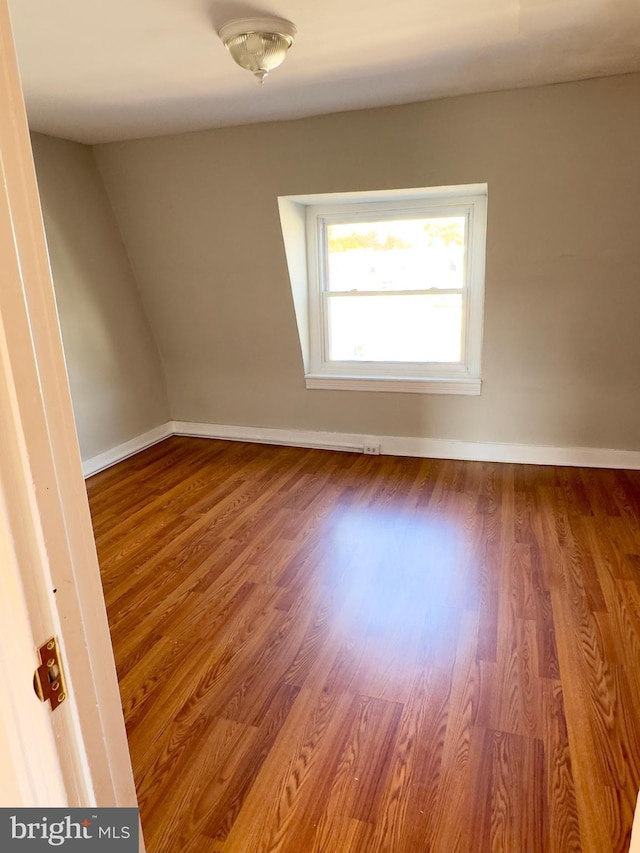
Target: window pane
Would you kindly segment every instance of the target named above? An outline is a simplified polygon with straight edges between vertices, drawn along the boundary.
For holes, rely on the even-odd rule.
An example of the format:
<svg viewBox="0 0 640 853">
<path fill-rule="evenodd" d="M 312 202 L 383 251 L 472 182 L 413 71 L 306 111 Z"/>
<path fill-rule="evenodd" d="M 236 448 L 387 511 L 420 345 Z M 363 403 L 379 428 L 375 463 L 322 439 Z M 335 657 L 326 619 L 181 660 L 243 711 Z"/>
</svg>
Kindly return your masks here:
<svg viewBox="0 0 640 853">
<path fill-rule="evenodd" d="M 331 361 L 440 362 L 461 362 L 461 338 L 462 296 L 457 294 L 390 296 L 354 296 L 328 297 L 329 357 Z"/>
<path fill-rule="evenodd" d="M 328 225 L 328 291 L 351 291 L 422 290 L 431 288 L 450 289 L 462 288 L 464 282 L 465 232 L 466 220 L 464 216 L 399 219 Z"/>
</svg>

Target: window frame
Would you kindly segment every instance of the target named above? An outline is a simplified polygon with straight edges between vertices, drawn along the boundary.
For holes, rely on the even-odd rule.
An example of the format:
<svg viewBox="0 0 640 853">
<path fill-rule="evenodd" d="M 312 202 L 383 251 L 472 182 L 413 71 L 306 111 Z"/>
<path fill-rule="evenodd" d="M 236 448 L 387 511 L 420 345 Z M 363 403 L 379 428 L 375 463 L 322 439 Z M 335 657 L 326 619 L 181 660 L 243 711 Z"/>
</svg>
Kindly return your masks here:
<svg viewBox="0 0 640 853">
<path fill-rule="evenodd" d="M 487 189 L 486 185 L 413 190 L 409 196 L 385 198 L 382 193 L 372 200 L 369 193 L 359 197 L 350 194 L 341 199 L 331 195 L 331 203 L 314 203 L 306 205 L 306 230 L 308 273 L 309 340 L 309 369 L 305 376 L 306 387 L 345 390 L 399 391 L 406 392 L 458 394 L 479 394 L 481 389 L 481 357 L 483 324 Z M 327 307 L 329 299 L 339 297 L 327 287 L 328 254 L 327 227 L 332 224 L 356 221 L 457 216 L 466 217 L 465 270 L 462 290 L 450 290 L 463 295 L 462 326 L 462 360 L 455 363 L 419 362 L 332 361 L 328 357 L 329 336 Z M 415 293 L 445 293 L 449 290 L 433 288 Z M 380 298 L 393 295 L 394 291 L 383 291 Z M 362 291 L 354 295 L 367 295 Z"/>
</svg>

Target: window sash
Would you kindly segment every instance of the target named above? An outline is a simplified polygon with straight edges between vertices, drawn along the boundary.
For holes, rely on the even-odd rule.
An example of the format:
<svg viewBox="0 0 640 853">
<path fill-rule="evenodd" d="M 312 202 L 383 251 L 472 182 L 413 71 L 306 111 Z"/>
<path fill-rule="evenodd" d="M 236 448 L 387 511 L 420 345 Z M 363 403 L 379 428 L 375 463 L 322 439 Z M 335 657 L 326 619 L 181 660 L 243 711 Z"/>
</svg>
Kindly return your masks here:
<svg viewBox="0 0 640 853">
<path fill-rule="evenodd" d="M 354 369 L 356 365 L 371 364 L 390 371 L 403 367 L 411 372 L 439 369 L 444 370 L 466 364 L 467 352 L 468 292 L 469 284 L 468 243 L 470 228 L 471 211 L 468 205 L 427 206 L 421 204 L 411 210 L 397 209 L 377 212 L 371 209 L 354 211 L 349 214 L 319 215 L 317 222 L 321 262 L 320 271 L 321 297 L 320 311 L 322 331 L 321 350 L 323 367 L 332 366 Z M 329 273 L 330 268 L 328 228 L 333 225 L 357 223 L 361 221 L 384 222 L 415 220 L 444 219 L 465 218 L 465 229 L 463 283 L 459 288 L 428 288 L 412 290 L 399 290 L 389 289 L 381 291 L 345 290 L 330 290 Z M 460 359 L 455 361 L 428 361 L 410 362 L 401 359 L 382 361 L 331 359 L 330 354 L 330 337 L 328 299 L 368 297 L 384 298 L 409 295 L 414 296 L 444 295 L 448 294 L 461 295 L 461 314 Z"/>
<path fill-rule="evenodd" d="M 322 345 L 323 365 L 363 365 L 367 364 L 392 366 L 409 365 L 412 371 L 425 369 L 458 365 L 464 365 L 466 361 L 467 288 L 451 289 L 439 289 L 434 288 L 422 291 L 358 291 L 346 292 L 324 291 L 322 295 L 322 326 L 323 330 Z M 359 359 L 331 359 L 330 354 L 330 341 L 329 300 L 356 299 L 363 297 L 390 298 L 394 299 L 398 297 L 418 297 L 423 296 L 436 298 L 448 295 L 461 296 L 460 319 L 460 359 L 451 361 L 408 361 L 404 359 L 375 360 Z"/>
</svg>

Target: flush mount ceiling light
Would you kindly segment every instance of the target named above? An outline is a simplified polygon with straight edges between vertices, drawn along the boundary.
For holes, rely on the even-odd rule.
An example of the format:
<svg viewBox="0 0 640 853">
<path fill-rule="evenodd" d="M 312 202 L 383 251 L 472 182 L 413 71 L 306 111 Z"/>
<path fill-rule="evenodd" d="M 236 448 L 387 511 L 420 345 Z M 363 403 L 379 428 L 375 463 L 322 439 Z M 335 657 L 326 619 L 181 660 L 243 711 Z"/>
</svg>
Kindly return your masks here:
<svg viewBox="0 0 640 853">
<path fill-rule="evenodd" d="M 250 18 L 230 21 L 219 29 L 219 36 L 237 64 L 253 73 L 262 83 L 269 72 L 281 65 L 297 33 L 296 27 L 289 21 L 272 18 Z"/>
</svg>

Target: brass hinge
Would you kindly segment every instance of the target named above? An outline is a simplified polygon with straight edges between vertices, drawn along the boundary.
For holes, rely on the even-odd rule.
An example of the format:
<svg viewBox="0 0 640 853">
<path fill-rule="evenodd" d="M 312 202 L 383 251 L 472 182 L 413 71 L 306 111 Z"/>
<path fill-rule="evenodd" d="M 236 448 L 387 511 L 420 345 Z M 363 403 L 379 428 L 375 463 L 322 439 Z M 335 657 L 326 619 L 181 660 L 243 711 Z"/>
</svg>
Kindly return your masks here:
<svg viewBox="0 0 640 853">
<path fill-rule="evenodd" d="M 62 665 L 57 639 L 53 637 L 38 649 L 40 664 L 34 674 L 34 689 L 39 699 L 43 702 L 50 701 L 51 709 L 55 710 L 67 698 L 66 689 Z"/>
</svg>

